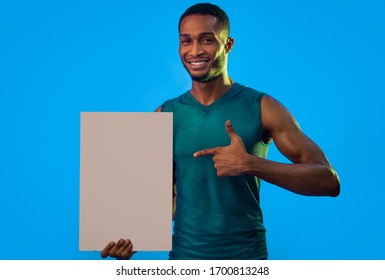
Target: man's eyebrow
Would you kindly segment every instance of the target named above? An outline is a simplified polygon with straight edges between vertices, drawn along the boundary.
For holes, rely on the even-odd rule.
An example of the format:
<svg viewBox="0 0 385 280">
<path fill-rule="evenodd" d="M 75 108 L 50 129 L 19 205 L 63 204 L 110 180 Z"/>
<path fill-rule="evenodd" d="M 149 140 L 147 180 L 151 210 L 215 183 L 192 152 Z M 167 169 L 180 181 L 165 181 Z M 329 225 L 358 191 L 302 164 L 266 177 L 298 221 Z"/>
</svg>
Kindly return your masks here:
<svg viewBox="0 0 385 280">
<path fill-rule="evenodd" d="M 201 32 L 203 33 L 199 33 L 200 38 L 202 36 L 210 35 L 215 36 L 215 33 L 211 32 Z M 191 35 L 192 34 L 184 33 L 182 34 L 180 34 L 179 37 L 190 37 Z"/>
</svg>

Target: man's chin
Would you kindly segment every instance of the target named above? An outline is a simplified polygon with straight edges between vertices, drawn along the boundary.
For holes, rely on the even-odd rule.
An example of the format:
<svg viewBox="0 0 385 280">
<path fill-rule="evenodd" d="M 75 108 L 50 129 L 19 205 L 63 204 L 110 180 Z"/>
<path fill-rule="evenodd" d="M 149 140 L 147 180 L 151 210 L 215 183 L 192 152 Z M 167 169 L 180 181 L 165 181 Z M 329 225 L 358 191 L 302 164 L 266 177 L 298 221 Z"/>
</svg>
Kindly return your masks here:
<svg viewBox="0 0 385 280">
<path fill-rule="evenodd" d="M 194 81 L 203 83 L 207 83 L 212 81 L 216 79 L 219 76 L 212 76 L 208 75 L 196 76 L 190 74 L 191 79 Z"/>
</svg>

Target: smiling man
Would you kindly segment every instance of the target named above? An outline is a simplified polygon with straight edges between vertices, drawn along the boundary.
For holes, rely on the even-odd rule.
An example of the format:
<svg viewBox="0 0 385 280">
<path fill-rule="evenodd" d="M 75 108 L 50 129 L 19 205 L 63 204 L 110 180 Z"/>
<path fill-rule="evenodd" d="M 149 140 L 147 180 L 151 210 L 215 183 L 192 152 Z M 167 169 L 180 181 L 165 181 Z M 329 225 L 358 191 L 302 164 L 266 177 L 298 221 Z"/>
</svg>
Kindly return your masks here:
<svg viewBox="0 0 385 280">
<path fill-rule="evenodd" d="M 179 24 L 180 49 L 180 55 L 183 65 L 189 73 L 193 81 L 202 82 L 202 83 L 209 82 L 219 77 L 223 73 L 227 71 L 227 53 L 230 51 L 233 44 L 233 39 L 229 37 L 229 26 L 219 28 L 216 17 L 208 15 L 193 14 L 189 16 L 188 21 L 183 17 Z M 204 45 L 206 47 L 201 49 L 200 44 Z M 199 44 L 194 43 L 199 41 Z"/>
<path fill-rule="evenodd" d="M 272 97 L 235 82 L 229 76 L 227 70 L 228 56 L 234 44 L 234 39 L 230 37 L 230 27 L 228 18 L 225 12 L 215 5 L 205 3 L 195 5 L 187 9 L 179 20 L 180 59 L 193 80 L 191 89 L 175 99 L 166 101 L 156 111 L 173 112 L 174 118 L 174 161 L 176 184 L 176 208 L 174 220 L 173 246 L 169 259 L 267 259 L 268 255 L 259 194 L 260 179 L 264 180 L 295 193 L 312 196 L 337 196 L 340 190 L 339 179 L 320 148 L 303 133 L 295 120 L 285 107 Z M 102 252 L 103 257 L 129 258 L 133 254 L 131 241 L 122 239 L 116 243 L 111 241 Z M 274 141 L 278 148 L 293 164 L 287 164 L 271 161 L 266 159 L 269 142 Z"/>
</svg>

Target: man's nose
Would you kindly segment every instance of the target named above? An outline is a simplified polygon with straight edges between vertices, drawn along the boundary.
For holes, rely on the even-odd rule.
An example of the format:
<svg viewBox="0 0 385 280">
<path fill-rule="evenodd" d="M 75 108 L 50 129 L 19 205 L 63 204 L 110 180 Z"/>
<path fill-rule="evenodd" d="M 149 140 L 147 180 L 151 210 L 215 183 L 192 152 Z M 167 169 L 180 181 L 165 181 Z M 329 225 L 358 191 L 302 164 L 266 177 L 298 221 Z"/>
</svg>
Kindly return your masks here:
<svg viewBox="0 0 385 280">
<path fill-rule="evenodd" d="M 200 43 L 198 42 L 193 42 L 192 46 L 191 47 L 191 55 L 197 56 L 198 55 L 202 53 L 203 51 Z"/>
</svg>

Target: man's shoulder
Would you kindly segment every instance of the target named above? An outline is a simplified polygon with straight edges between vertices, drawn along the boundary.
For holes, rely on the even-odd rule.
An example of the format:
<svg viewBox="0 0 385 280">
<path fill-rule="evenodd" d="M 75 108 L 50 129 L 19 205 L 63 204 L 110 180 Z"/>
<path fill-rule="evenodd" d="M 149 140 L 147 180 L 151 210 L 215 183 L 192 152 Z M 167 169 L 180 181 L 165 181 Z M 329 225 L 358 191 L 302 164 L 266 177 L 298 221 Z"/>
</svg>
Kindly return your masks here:
<svg viewBox="0 0 385 280">
<path fill-rule="evenodd" d="M 235 86 L 236 84 L 238 90 L 237 91 L 240 95 L 240 96 L 248 98 L 254 98 L 258 100 L 259 102 L 263 97 L 263 96 L 267 95 L 266 93 L 245 85 L 239 83 L 235 83 Z"/>
<path fill-rule="evenodd" d="M 176 104 L 185 102 L 187 92 L 185 92 L 176 97 L 167 100 L 161 105 L 161 109 L 164 113 L 165 112 L 173 111 L 173 108 L 175 105 Z"/>
</svg>

